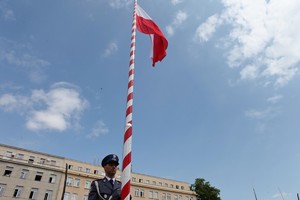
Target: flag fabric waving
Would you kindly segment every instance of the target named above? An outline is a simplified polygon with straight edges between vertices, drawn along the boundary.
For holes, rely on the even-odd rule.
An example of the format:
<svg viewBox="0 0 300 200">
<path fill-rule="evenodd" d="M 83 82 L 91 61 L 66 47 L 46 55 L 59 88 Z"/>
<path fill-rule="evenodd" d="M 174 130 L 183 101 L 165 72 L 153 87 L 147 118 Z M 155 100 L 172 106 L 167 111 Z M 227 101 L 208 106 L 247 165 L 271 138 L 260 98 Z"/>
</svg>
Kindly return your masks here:
<svg viewBox="0 0 300 200">
<path fill-rule="evenodd" d="M 163 60 L 163 59 L 166 55 L 166 50 L 168 46 L 168 42 L 166 38 L 160 29 L 147 13 L 137 4 L 136 11 L 136 19 L 137 29 L 141 32 L 150 36 L 151 42 L 151 50 L 152 66 L 154 67 L 156 62 Z"/>
</svg>

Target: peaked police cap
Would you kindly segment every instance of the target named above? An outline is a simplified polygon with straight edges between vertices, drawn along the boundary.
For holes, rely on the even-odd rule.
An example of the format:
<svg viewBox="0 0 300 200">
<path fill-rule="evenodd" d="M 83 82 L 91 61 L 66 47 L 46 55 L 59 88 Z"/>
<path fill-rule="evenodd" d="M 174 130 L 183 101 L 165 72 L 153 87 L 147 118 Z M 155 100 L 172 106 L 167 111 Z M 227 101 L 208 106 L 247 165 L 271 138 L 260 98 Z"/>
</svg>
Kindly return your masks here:
<svg viewBox="0 0 300 200">
<path fill-rule="evenodd" d="M 106 164 L 113 162 L 117 164 L 118 166 L 119 164 L 119 159 L 117 155 L 113 154 L 110 154 L 105 157 L 103 159 L 101 164 L 103 168 Z"/>
</svg>

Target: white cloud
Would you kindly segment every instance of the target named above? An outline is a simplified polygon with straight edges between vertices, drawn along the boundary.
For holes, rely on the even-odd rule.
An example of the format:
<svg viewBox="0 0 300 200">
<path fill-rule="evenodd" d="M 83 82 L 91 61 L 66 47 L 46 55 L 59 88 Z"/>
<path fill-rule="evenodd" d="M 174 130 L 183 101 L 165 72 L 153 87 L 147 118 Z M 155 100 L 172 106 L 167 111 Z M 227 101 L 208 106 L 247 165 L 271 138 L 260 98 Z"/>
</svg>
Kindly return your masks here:
<svg viewBox="0 0 300 200">
<path fill-rule="evenodd" d="M 176 5 L 183 2 L 183 0 L 171 0 L 171 3 L 174 5 Z"/>
<path fill-rule="evenodd" d="M 246 66 L 242 69 L 240 73 L 241 77 L 241 79 L 255 79 L 257 77 L 258 71 L 258 67 L 255 65 L 248 65 Z"/>
<path fill-rule="evenodd" d="M 105 50 L 105 51 L 103 55 L 104 57 L 108 57 L 112 55 L 114 53 L 118 51 L 118 46 L 116 42 L 115 41 L 111 41 L 113 42 L 110 42 Z"/>
<path fill-rule="evenodd" d="M 52 86 L 48 92 L 46 92 L 43 90 L 33 90 L 31 96 L 22 96 L 9 94 L 5 94 L 0 97 L 0 109 L 9 112 L 20 112 L 20 108 L 22 108 L 22 111 L 26 117 L 26 127 L 30 130 L 34 131 L 51 130 L 60 131 L 64 131 L 70 128 L 74 128 L 78 124 L 80 117 L 82 113 L 88 106 L 88 102 L 84 98 L 80 97 L 78 90 L 74 85 L 66 83 L 57 83 Z"/>
<path fill-rule="evenodd" d="M 274 104 L 279 102 L 283 97 L 282 95 L 276 95 L 274 96 L 273 96 L 267 99 L 267 101 L 273 103 Z"/>
<path fill-rule="evenodd" d="M 216 30 L 217 26 L 220 24 L 220 20 L 218 16 L 219 15 L 214 15 L 210 17 L 209 17 L 207 21 L 199 26 L 196 31 L 196 39 L 200 41 L 200 42 L 204 41 L 204 42 L 208 41 Z"/>
<path fill-rule="evenodd" d="M 118 8 L 116 9 L 120 8 L 125 7 L 131 4 L 133 2 L 130 0 L 109 0 L 109 5 L 113 8 Z"/>
<path fill-rule="evenodd" d="M 291 194 L 284 192 L 279 192 L 281 193 L 274 194 L 272 197 L 273 199 L 278 200 L 284 199 L 288 199 L 289 196 L 291 196 Z"/>
<path fill-rule="evenodd" d="M 18 95 L 14 95 L 8 93 L 1 96 L 0 97 L 0 109 L 1 107 L 4 111 L 9 112 L 16 111 L 20 112 L 25 109 L 30 108 L 32 104 L 30 99 L 27 97 Z"/>
<path fill-rule="evenodd" d="M 261 111 L 257 110 L 247 110 L 249 111 L 245 111 L 247 112 L 245 113 L 247 117 L 259 119 L 262 119 L 266 117 L 269 111 L 270 110 L 265 110 Z"/>
<path fill-rule="evenodd" d="M 175 29 L 177 29 L 188 17 L 187 13 L 183 11 L 179 10 L 176 15 L 172 23 L 166 27 L 167 32 L 169 36 L 170 36 L 174 35 L 175 31 Z"/>
<path fill-rule="evenodd" d="M 300 1 L 296 0 L 291 0 L 287 2 L 279 0 L 262 1 L 260 0 L 222 0 L 225 8 L 221 14 L 216 14 L 209 18 L 202 24 L 198 28 L 195 35 L 202 42 L 208 41 L 219 25 L 224 24 L 231 26 L 226 42 L 228 49 L 227 60 L 230 67 L 241 67 L 241 79 L 261 79 L 267 82 L 270 80 L 276 80 L 272 83 L 277 87 L 282 87 L 295 77 L 299 70 L 300 54 L 300 26 L 296 25 L 300 23 Z"/>
<path fill-rule="evenodd" d="M 0 14 L 4 19 L 4 20 L 8 21 L 12 21 L 16 19 L 15 18 L 14 11 L 8 8 L 6 4 L 7 4 L 7 1 L 5 0 L 3 1 L 1 1 L 0 4 Z"/>
<path fill-rule="evenodd" d="M 105 134 L 109 132 L 109 130 L 103 121 L 102 122 L 101 120 L 97 122 L 95 126 L 92 130 L 90 134 L 87 135 L 88 138 L 93 138 L 98 137 Z"/>
<path fill-rule="evenodd" d="M 10 66 L 13 66 L 21 68 L 24 72 L 28 73 L 28 77 L 32 82 L 39 83 L 46 79 L 46 75 L 45 75 L 44 71 L 50 64 L 49 62 L 36 56 L 31 54 L 30 52 L 30 48 L 26 45 L 19 44 L 13 41 L 8 40 L 4 38 L 0 37 L 0 63 Z"/>
<path fill-rule="evenodd" d="M 252 109 L 245 112 L 245 114 L 247 117 L 256 119 L 261 120 L 267 120 L 275 117 L 279 114 L 280 110 L 277 108 L 273 107 L 269 107 L 263 110 L 260 110 Z"/>
</svg>

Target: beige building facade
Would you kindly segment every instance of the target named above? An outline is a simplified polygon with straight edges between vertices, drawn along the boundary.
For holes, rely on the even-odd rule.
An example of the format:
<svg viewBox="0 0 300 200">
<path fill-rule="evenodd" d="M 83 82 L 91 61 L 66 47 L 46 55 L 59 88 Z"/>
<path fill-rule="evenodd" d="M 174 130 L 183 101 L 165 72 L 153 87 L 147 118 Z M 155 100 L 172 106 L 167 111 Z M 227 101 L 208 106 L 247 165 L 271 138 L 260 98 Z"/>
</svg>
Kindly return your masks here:
<svg viewBox="0 0 300 200">
<path fill-rule="evenodd" d="M 2 144 L 0 144 L 0 200 L 13 199 L 26 199 L 49 200 L 59 200 L 63 198 L 65 200 L 87 200 L 90 187 L 93 180 L 105 177 L 104 171 L 101 166 L 87 163 L 66 158 L 15 147 Z M 196 196 L 194 192 L 190 190 L 190 184 L 184 182 L 146 175 L 135 173 L 131 173 L 131 189 L 130 193 L 134 200 L 144 199 L 163 200 L 196 200 Z M 122 171 L 118 170 L 116 177 L 120 181 Z"/>
</svg>

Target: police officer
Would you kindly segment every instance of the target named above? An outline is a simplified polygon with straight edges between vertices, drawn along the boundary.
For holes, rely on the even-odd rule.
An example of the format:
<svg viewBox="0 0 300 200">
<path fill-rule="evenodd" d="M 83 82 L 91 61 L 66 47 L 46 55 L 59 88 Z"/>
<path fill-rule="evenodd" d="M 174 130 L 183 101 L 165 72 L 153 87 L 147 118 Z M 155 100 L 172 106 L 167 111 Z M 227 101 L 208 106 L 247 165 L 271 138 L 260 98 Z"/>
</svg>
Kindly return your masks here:
<svg viewBox="0 0 300 200">
<path fill-rule="evenodd" d="M 110 154 L 103 158 L 103 159 L 101 164 L 104 169 L 105 173 L 105 177 L 102 179 L 98 179 L 92 182 L 90 190 L 88 197 L 88 200 L 120 200 L 121 190 L 121 182 L 115 179 L 115 175 L 117 171 L 117 167 L 119 164 L 119 159 L 117 155 L 113 154 Z"/>
</svg>

